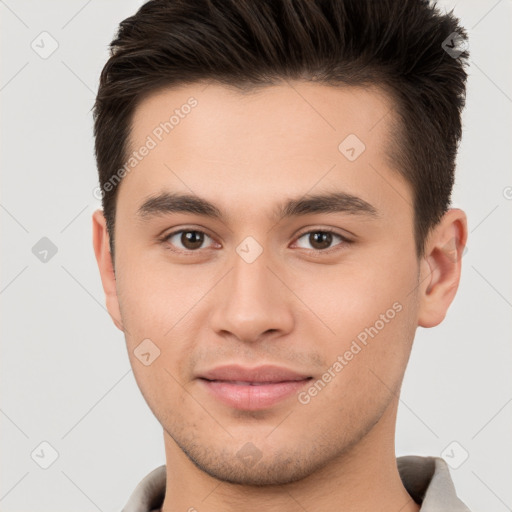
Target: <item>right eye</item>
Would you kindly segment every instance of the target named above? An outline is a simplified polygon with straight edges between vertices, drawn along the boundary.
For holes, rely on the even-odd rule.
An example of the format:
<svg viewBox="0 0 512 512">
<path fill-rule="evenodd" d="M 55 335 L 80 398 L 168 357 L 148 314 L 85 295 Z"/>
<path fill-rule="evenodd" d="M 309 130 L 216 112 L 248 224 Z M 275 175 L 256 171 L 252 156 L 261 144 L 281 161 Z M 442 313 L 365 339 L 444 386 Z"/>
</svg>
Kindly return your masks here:
<svg viewBox="0 0 512 512">
<path fill-rule="evenodd" d="M 201 247 L 205 241 L 205 237 L 211 239 L 207 234 L 201 231 L 193 229 L 182 229 L 165 235 L 161 240 L 162 243 L 172 246 L 178 246 L 177 252 L 197 252 Z M 180 248 L 178 244 L 182 244 Z"/>
</svg>

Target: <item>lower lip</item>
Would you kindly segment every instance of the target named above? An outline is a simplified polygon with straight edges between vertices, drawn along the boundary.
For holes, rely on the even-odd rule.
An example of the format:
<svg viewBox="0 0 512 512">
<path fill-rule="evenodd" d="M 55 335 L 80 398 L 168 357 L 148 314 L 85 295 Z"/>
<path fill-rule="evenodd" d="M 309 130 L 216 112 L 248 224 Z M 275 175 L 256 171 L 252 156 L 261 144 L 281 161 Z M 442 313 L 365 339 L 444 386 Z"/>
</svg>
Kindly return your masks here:
<svg viewBox="0 0 512 512">
<path fill-rule="evenodd" d="M 236 409 L 251 410 L 260 410 L 265 409 L 273 405 L 295 393 L 307 384 L 312 379 L 306 379 L 298 381 L 287 381 L 283 382 L 259 385 L 248 385 L 236 384 L 226 381 L 209 381 L 205 379 L 199 379 L 212 395 L 224 403 Z"/>
</svg>

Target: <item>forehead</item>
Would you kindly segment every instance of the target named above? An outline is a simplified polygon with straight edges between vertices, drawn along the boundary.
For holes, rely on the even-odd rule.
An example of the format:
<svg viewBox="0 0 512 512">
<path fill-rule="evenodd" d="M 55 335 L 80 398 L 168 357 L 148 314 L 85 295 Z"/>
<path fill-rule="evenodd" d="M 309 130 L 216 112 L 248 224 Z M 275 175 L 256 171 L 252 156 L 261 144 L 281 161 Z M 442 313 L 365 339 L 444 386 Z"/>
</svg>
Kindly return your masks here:
<svg viewBox="0 0 512 512">
<path fill-rule="evenodd" d="M 254 150 L 260 151 L 262 143 L 270 151 L 278 149 L 280 153 L 293 151 L 298 155 L 314 154 L 328 158 L 333 154 L 338 155 L 338 144 L 349 134 L 357 135 L 369 151 L 380 149 L 388 134 L 386 117 L 393 117 L 393 102 L 381 88 L 374 86 L 365 88 L 346 86 L 335 87 L 300 81 L 290 81 L 281 84 L 243 91 L 216 83 L 198 83 L 163 89 L 149 95 L 137 104 L 132 121 L 131 146 L 135 149 L 150 134 L 156 139 L 171 139 L 182 147 L 185 142 L 205 153 L 214 148 L 217 155 L 219 141 L 227 144 L 222 146 L 226 158 L 245 155 L 249 158 Z M 195 141 L 188 138 L 189 132 L 195 133 Z M 258 153 L 260 160 L 268 155 Z M 272 158 L 274 153 L 269 153 L 267 158 Z M 227 143 L 231 143 L 228 151 Z"/>
<path fill-rule="evenodd" d="M 400 194 L 404 200 L 410 197 L 409 185 L 388 165 L 387 152 L 389 148 L 390 122 L 394 117 L 393 103 L 382 89 L 375 87 L 335 87 L 305 82 L 287 82 L 280 85 L 269 86 L 245 93 L 216 83 L 198 83 L 163 89 L 148 96 L 138 104 L 133 116 L 128 151 L 146 154 L 138 159 L 121 184 L 120 196 L 129 194 L 133 203 L 166 188 L 201 195 L 224 204 L 248 201 L 253 204 L 261 198 L 269 200 L 306 193 L 316 187 L 323 190 L 335 188 L 377 204 L 387 201 L 392 208 Z"/>
</svg>

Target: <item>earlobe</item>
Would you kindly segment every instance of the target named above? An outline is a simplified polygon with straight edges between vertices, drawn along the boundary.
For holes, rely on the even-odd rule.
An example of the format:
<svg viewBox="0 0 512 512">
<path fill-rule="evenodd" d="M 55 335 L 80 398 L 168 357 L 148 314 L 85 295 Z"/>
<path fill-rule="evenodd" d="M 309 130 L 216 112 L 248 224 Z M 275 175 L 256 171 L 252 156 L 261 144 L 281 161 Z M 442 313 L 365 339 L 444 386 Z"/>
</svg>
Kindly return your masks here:
<svg viewBox="0 0 512 512">
<path fill-rule="evenodd" d="M 420 264 L 420 273 L 418 325 L 422 327 L 433 327 L 442 322 L 446 315 L 448 309 L 454 298 L 459 285 L 461 270 L 461 261 L 467 239 L 467 219 L 465 213 L 459 209 L 450 209 L 443 217 L 439 223 L 433 230 L 426 244 L 425 255 Z"/>
<path fill-rule="evenodd" d="M 106 228 L 106 221 L 102 209 L 97 209 L 92 216 L 93 244 L 95 254 L 101 278 L 103 289 L 105 293 L 107 309 L 115 325 L 123 332 L 124 329 L 121 318 L 116 286 L 116 280 L 110 251 L 108 230 Z"/>
</svg>

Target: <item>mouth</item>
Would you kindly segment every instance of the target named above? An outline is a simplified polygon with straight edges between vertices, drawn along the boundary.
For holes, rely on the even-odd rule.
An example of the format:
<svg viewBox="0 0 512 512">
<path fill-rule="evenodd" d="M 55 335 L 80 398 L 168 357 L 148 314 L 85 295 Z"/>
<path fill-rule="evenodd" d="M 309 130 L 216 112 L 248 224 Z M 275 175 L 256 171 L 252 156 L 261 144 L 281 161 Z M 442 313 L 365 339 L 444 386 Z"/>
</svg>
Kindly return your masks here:
<svg viewBox="0 0 512 512">
<path fill-rule="evenodd" d="M 251 381 L 229 380 L 200 378 L 198 379 L 211 397 L 223 404 L 235 409 L 251 411 L 268 409 L 290 397 L 300 391 L 314 377 L 305 377 L 300 379 L 279 381 Z"/>
<path fill-rule="evenodd" d="M 246 381 L 242 380 L 232 380 L 210 379 L 202 379 L 211 382 L 227 382 L 230 384 L 238 384 L 241 386 L 264 386 L 267 384 L 280 384 L 283 382 L 299 382 L 303 380 L 308 380 L 314 377 L 306 377 L 305 379 L 287 380 L 280 380 L 265 382 Z"/>
<path fill-rule="evenodd" d="M 205 380 L 212 381 L 232 382 L 253 384 L 268 383 L 274 384 L 276 383 L 297 381 L 309 378 L 310 376 L 288 368 L 269 364 L 251 368 L 236 364 L 228 364 L 198 373 L 196 376 Z"/>
<path fill-rule="evenodd" d="M 210 382 L 222 382 L 237 385 L 257 386 L 274 384 L 278 384 L 286 382 L 300 382 L 304 380 L 309 380 L 313 377 L 309 377 L 302 379 L 289 380 L 273 381 L 234 381 L 230 380 L 212 379 L 207 379 L 203 378 L 201 379 Z"/>
</svg>

